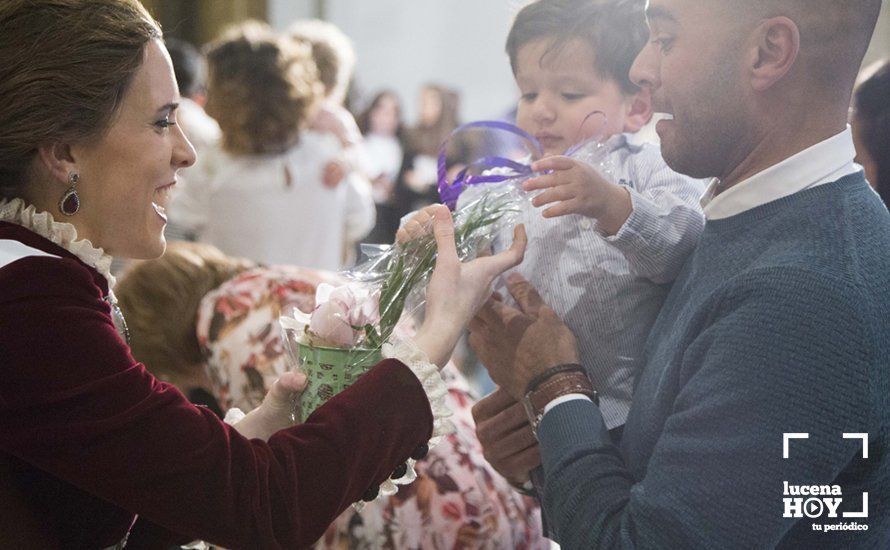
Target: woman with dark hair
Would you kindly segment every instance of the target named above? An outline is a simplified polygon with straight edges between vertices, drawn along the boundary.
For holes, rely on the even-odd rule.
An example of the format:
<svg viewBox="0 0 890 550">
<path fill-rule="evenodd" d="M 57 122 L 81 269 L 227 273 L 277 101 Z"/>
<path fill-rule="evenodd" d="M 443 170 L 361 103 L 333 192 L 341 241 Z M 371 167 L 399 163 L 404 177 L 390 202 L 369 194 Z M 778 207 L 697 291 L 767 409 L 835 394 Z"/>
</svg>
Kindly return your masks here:
<svg viewBox="0 0 890 550">
<path fill-rule="evenodd" d="M 399 97 L 392 90 L 384 90 L 377 94 L 366 109 L 359 116 L 357 121 L 364 138 L 362 145 L 367 161 L 368 175 L 371 179 L 377 211 L 376 225 L 366 240 L 372 243 L 389 243 L 394 239 L 399 223 L 399 214 L 394 202 L 394 190 L 404 158 L 404 131 Z"/>
<path fill-rule="evenodd" d="M 856 161 L 864 167 L 867 179 L 878 192 L 886 204 L 890 206 L 890 59 L 878 63 L 865 71 L 868 77 L 859 84 L 854 93 L 852 125 L 857 155 Z"/>
<path fill-rule="evenodd" d="M 440 148 L 455 128 L 460 125 L 460 98 L 458 92 L 439 85 L 427 84 L 421 88 L 419 99 L 419 116 L 418 123 L 406 132 L 405 147 L 405 157 L 397 189 L 397 201 L 400 205 L 400 216 L 410 211 L 439 201 L 437 189 L 437 159 Z"/>
<path fill-rule="evenodd" d="M 126 325 L 113 293 L 112 256 L 143 259 L 160 257 L 165 248 L 166 205 L 179 171 L 195 163 L 195 152 L 176 122 L 179 93 L 159 26 L 136 0 L 4 0 L 0 7 L 0 340 L 0 545 L 5 548 L 161 548 L 199 538 L 230 548 L 301 548 L 312 544 L 350 503 L 375 497 L 374 489 L 410 456 L 420 456 L 429 437 L 448 432 L 444 382 L 439 374 L 464 327 L 487 294 L 492 279 L 521 260 L 525 241 L 521 230 L 513 251 L 461 265 L 457 257 L 450 214 L 443 208 L 436 211 L 433 222 L 439 254 L 427 297 L 427 318 L 412 340 L 401 343 L 356 383 L 318 409 L 301 424 L 250 440 L 204 408 L 191 405 L 177 389 L 154 378 L 132 357 Z M 8 529 L 9 517 L 26 530 Z M 281 409 L 270 409 L 273 419 L 281 420 Z"/>
<path fill-rule="evenodd" d="M 375 186 L 375 200 L 388 198 L 402 163 L 403 153 L 402 141 L 404 136 L 401 102 L 395 92 L 387 89 L 377 94 L 366 109 L 359 116 L 357 121 L 364 138 L 364 145 L 369 162 L 368 172 Z"/>
</svg>

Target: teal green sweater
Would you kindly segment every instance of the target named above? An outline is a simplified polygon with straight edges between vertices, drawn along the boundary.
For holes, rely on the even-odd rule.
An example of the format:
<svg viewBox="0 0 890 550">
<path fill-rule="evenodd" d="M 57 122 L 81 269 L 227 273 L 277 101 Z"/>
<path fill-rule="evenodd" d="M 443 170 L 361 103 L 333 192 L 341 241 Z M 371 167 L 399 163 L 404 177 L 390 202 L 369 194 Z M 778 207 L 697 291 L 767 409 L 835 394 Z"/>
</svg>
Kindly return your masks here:
<svg viewBox="0 0 890 550">
<path fill-rule="evenodd" d="M 890 548 L 890 376 L 890 214 L 858 173 L 838 181 L 801 192 L 724 220 L 708 221 L 700 243 L 677 280 L 653 328 L 647 344 L 646 365 L 638 381 L 620 449 L 611 445 L 598 409 L 590 402 L 574 401 L 556 407 L 544 417 L 539 430 L 545 474 L 543 504 L 550 527 L 563 548 Z M 823 485 L 843 495 L 820 495 L 814 498 L 843 499 L 832 518 L 824 504 L 806 503 L 810 496 L 785 495 L 786 481 L 791 494 L 799 486 Z M 808 433 L 809 438 L 789 440 L 789 458 L 783 458 L 783 433 Z M 862 459 L 862 439 L 844 439 L 843 433 L 868 433 L 868 459 Z M 861 512 L 864 492 L 868 492 L 868 517 L 843 517 L 843 512 Z M 820 517 L 795 517 L 794 498 L 802 498 L 800 509 Z M 868 530 L 817 530 L 865 526 Z M 786 498 L 790 499 L 792 517 L 785 517 Z"/>
</svg>

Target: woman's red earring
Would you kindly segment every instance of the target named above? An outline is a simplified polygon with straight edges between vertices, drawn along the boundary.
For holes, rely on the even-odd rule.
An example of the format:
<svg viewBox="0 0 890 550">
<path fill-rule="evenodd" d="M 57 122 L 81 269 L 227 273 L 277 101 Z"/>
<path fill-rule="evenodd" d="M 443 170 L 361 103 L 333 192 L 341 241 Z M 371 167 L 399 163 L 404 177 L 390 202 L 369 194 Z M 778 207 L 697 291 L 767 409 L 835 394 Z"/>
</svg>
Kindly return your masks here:
<svg viewBox="0 0 890 550">
<path fill-rule="evenodd" d="M 80 200 L 76 189 L 76 185 L 79 181 L 79 175 L 72 172 L 69 176 L 69 182 L 70 186 L 65 193 L 59 203 L 59 209 L 61 213 L 67 216 L 72 216 L 78 212 L 80 207 Z"/>
</svg>

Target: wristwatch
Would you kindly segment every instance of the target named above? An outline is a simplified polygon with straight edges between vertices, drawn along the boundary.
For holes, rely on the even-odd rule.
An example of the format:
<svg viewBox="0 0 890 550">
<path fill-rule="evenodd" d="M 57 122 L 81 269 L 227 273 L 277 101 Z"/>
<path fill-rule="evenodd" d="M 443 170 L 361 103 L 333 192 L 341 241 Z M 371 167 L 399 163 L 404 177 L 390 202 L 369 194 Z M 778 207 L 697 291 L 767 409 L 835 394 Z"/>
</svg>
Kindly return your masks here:
<svg viewBox="0 0 890 550">
<path fill-rule="evenodd" d="M 525 395 L 521 400 L 531 425 L 532 431 L 536 438 L 538 426 L 543 417 L 545 407 L 554 400 L 560 397 L 571 394 L 582 394 L 588 396 L 597 406 L 599 402 L 598 395 L 589 379 L 583 366 L 575 364 L 566 364 L 552 368 L 533 379 L 529 384 Z"/>
</svg>

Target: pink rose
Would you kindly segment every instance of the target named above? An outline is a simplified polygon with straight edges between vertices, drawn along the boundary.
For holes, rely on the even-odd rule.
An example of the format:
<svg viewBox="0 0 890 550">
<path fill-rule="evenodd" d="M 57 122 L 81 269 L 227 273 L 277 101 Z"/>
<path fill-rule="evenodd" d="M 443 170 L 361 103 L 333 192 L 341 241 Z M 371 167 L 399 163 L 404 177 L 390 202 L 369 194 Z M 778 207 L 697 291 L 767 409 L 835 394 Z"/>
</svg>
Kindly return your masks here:
<svg viewBox="0 0 890 550">
<path fill-rule="evenodd" d="M 350 321 L 353 326 L 363 327 L 368 324 L 377 325 L 380 320 L 379 302 L 380 296 L 380 291 L 376 290 L 370 293 L 365 290 L 364 295 L 360 296 L 353 295 L 356 300 L 355 304 L 350 311 Z"/>
<path fill-rule="evenodd" d="M 367 324 L 375 325 L 379 323 L 379 290 L 372 291 L 365 285 L 349 284 L 338 287 L 323 283 L 318 286 L 316 293 L 316 307 L 311 316 L 309 330 L 317 336 L 336 346 L 343 347 L 351 347 L 357 344 L 364 332 L 363 327 Z"/>
<path fill-rule="evenodd" d="M 309 328 L 311 332 L 331 345 L 339 347 L 350 347 L 354 344 L 355 333 L 348 320 L 348 311 L 340 301 L 331 300 L 321 304 L 312 312 Z"/>
</svg>

